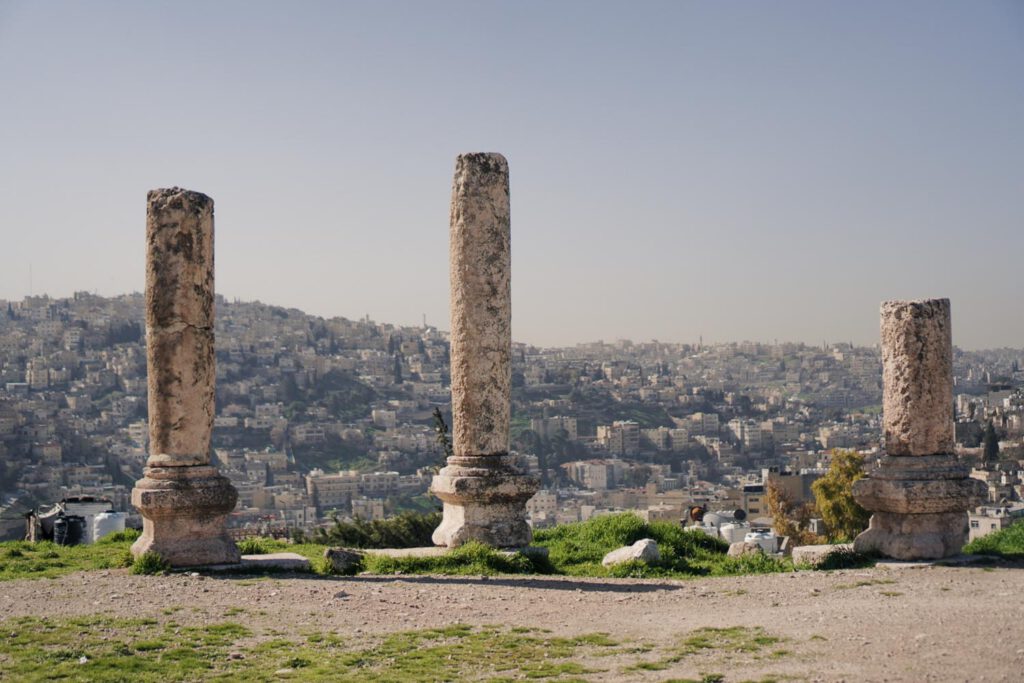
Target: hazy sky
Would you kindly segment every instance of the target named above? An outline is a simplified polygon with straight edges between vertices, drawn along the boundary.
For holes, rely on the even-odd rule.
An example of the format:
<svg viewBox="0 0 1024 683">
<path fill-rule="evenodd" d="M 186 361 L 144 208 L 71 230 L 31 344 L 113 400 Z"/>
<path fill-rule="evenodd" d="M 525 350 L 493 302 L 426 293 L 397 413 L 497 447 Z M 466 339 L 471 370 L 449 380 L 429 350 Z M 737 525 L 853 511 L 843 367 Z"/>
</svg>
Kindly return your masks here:
<svg viewBox="0 0 1024 683">
<path fill-rule="evenodd" d="M 297 307 L 312 313 L 411 324 L 422 321 L 448 328 L 448 203 L 455 155 L 467 151 L 501 151 L 511 162 L 514 337 L 544 346 L 623 337 L 669 341 L 783 340 L 876 342 L 881 299 L 949 296 L 953 305 L 955 343 L 970 348 L 1024 344 L 1024 2 L 526 2 L 15 2 L 0 0 L 0 298 L 17 299 L 31 291 L 60 297 L 84 289 L 110 295 L 143 289 L 145 194 L 151 188 L 177 185 L 211 194 L 216 203 L 217 291 L 226 296 Z"/>
</svg>

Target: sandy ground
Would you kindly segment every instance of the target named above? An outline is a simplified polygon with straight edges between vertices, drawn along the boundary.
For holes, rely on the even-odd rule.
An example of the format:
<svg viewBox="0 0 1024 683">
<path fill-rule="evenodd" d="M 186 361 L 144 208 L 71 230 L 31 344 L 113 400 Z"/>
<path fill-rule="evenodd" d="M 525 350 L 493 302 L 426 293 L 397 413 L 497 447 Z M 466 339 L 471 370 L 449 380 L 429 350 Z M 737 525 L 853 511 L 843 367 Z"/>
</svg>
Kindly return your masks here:
<svg viewBox="0 0 1024 683">
<path fill-rule="evenodd" d="M 255 629 L 284 627 L 295 632 L 332 631 L 355 641 L 370 634 L 460 623 L 542 627 L 564 636 L 606 631 L 618 640 L 636 640 L 668 648 L 693 629 L 704 627 L 761 626 L 769 634 L 783 638 L 786 655 L 776 659 L 726 655 L 720 652 L 686 660 L 666 671 L 625 674 L 620 669 L 601 675 L 597 679 L 659 681 L 711 671 L 723 673 L 727 682 L 772 677 L 817 681 L 1024 681 L 1024 567 L 944 567 L 928 566 L 813 572 L 675 581 L 605 579 L 401 576 L 324 577 L 284 575 L 261 578 L 205 575 L 133 576 L 119 570 L 79 573 L 51 580 L 0 583 L 0 621 L 19 615 L 51 616 L 93 614 L 167 619 L 165 609 L 182 608 L 173 616 L 178 622 L 239 621 Z M 225 617 L 226 610 L 242 607 L 246 612 Z"/>
</svg>

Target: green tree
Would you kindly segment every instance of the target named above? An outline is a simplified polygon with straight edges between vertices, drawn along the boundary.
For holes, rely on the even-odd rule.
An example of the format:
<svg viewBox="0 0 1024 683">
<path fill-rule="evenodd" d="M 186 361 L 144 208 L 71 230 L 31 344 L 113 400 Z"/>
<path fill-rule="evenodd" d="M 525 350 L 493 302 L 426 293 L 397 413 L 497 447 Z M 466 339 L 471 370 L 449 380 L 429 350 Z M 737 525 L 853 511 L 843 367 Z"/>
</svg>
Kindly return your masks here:
<svg viewBox="0 0 1024 683">
<path fill-rule="evenodd" d="M 394 383 L 397 385 L 401 385 L 403 382 L 402 365 L 402 360 L 400 355 L 396 353 L 394 357 Z"/>
<path fill-rule="evenodd" d="M 772 519 L 772 528 L 778 535 L 790 537 L 790 546 L 801 545 L 811 545 L 821 543 L 822 539 L 809 530 L 810 519 L 816 515 L 815 505 L 809 502 L 799 505 L 791 501 L 775 482 L 769 479 L 766 488 L 766 501 L 769 513 Z"/>
<path fill-rule="evenodd" d="M 998 460 L 1000 451 L 999 444 L 999 440 L 993 424 L 990 419 L 984 429 L 982 437 L 983 450 L 984 460 L 988 463 L 993 463 Z"/>
<path fill-rule="evenodd" d="M 818 510 L 828 529 L 829 539 L 834 542 L 851 540 L 868 525 L 871 514 L 855 502 L 852 493 L 853 483 L 865 475 L 863 468 L 864 456 L 854 451 L 834 449 L 832 453 L 831 466 L 826 474 L 812 484 Z"/>
<path fill-rule="evenodd" d="M 439 407 L 435 407 L 433 413 L 434 427 L 436 436 L 435 439 L 442 452 L 442 456 L 445 463 L 447 462 L 447 458 L 453 456 L 453 445 L 450 435 L 449 428 Z"/>
</svg>

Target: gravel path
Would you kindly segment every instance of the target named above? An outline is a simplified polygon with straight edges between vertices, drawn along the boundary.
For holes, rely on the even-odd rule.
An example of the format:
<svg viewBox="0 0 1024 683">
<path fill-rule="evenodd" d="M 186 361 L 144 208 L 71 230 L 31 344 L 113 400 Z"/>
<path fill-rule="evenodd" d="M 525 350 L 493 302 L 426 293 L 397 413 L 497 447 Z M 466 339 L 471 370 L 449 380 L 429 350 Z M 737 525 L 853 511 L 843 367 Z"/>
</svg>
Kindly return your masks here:
<svg viewBox="0 0 1024 683">
<path fill-rule="evenodd" d="M 286 628 L 293 632 L 332 631 L 348 637 L 458 623 L 542 627 L 564 636 L 606 631 L 619 640 L 637 640 L 667 648 L 698 627 L 762 627 L 770 635 L 781 637 L 786 653 L 776 658 L 735 657 L 721 652 L 659 672 L 607 673 L 604 680 L 661 680 L 706 671 L 723 672 L 727 681 L 781 677 L 815 681 L 1024 681 L 1024 567 L 941 567 L 927 566 L 763 575 L 681 581 L 591 579 L 404 576 L 317 577 L 296 575 L 253 577 L 179 574 L 153 577 L 133 576 L 119 570 L 72 574 L 58 579 L 0 583 L 0 621 L 19 615 L 60 616 L 87 614 L 163 618 L 172 613 L 178 622 L 239 621 L 256 630 Z"/>
</svg>

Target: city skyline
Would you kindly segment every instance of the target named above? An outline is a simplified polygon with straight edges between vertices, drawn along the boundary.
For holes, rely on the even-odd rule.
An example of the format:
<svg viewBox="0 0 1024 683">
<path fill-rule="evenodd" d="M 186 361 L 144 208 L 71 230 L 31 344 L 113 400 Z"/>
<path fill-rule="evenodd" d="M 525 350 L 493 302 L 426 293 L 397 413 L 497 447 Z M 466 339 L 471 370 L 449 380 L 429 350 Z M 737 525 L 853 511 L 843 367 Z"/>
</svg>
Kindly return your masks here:
<svg viewBox="0 0 1024 683">
<path fill-rule="evenodd" d="M 724 7 L 701 3 L 654 3 L 636 8 L 585 4 L 307 4 L 297 8 L 225 3 L 196 12 L 169 6 L 0 3 L 0 85 L 11 99 L 0 115 L 0 214 L 6 259 L 0 274 L 0 299 L 88 290 L 107 296 L 142 290 L 145 192 L 174 184 L 210 194 L 217 204 L 217 286 L 223 296 L 297 308 L 323 317 L 372 318 L 383 322 L 448 328 L 448 202 L 455 154 L 495 150 L 509 157 L 512 191 L 513 337 L 518 341 L 550 347 L 623 338 L 672 342 L 784 341 L 878 343 L 878 302 L 898 298 L 950 297 L 955 344 L 967 349 L 1024 346 L 1024 317 L 1018 313 L 1021 282 L 1024 95 L 1016 77 L 1024 64 L 1024 12 L 1013 3 L 870 3 L 844 7 L 797 3 Z"/>
</svg>

